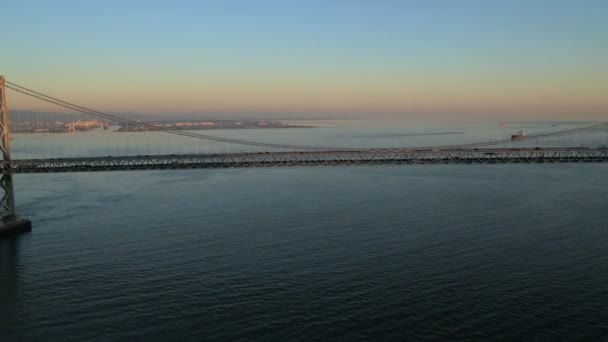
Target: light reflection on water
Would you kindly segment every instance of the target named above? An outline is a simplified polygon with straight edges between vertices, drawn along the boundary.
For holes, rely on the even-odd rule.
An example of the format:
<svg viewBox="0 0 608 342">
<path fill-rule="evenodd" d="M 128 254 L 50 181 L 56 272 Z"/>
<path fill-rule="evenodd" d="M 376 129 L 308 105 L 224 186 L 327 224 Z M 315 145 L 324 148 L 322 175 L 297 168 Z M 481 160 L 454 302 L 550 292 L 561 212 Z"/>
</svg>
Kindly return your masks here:
<svg viewBox="0 0 608 342">
<path fill-rule="evenodd" d="M 608 293 L 604 290 L 608 279 L 608 220 L 605 213 L 608 188 L 606 164 L 427 166 L 401 166 L 154 171 L 16 175 L 18 211 L 34 221 L 34 230 L 13 240 L 0 241 L 0 341 L 167 340 L 259 340 L 263 341 L 314 340 L 488 340 L 601 340 L 608 330 Z"/>
</svg>

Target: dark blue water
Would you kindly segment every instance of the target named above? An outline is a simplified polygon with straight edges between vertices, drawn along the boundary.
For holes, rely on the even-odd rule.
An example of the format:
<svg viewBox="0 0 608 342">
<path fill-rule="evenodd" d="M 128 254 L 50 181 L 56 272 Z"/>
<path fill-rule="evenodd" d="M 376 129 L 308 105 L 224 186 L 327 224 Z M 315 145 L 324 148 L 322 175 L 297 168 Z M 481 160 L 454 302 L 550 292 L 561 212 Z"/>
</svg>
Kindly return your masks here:
<svg viewBox="0 0 608 342">
<path fill-rule="evenodd" d="M 508 165 L 500 166 L 430 166 L 173 171 L 82 174 L 24 175 L 16 176 L 19 210 L 34 221 L 34 232 L 0 242 L 0 341 L 167 340 L 259 340 L 264 341 L 307 340 L 602 340 L 608 332 L 608 165 Z"/>
</svg>

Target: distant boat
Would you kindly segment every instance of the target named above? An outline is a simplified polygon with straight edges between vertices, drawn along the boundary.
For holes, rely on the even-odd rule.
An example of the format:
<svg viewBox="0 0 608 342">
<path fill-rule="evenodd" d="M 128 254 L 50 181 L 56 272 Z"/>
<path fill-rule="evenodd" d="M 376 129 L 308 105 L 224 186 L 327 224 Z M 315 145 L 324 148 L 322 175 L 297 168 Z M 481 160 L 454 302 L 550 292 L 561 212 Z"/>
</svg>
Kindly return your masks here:
<svg viewBox="0 0 608 342">
<path fill-rule="evenodd" d="M 511 140 L 522 140 L 527 138 L 527 137 L 526 133 L 522 130 L 521 130 L 515 134 L 511 135 Z"/>
<path fill-rule="evenodd" d="M 505 123 L 501 123 L 499 126 L 503 128 L 507 127 L 509 125 Z"/>
</svg>

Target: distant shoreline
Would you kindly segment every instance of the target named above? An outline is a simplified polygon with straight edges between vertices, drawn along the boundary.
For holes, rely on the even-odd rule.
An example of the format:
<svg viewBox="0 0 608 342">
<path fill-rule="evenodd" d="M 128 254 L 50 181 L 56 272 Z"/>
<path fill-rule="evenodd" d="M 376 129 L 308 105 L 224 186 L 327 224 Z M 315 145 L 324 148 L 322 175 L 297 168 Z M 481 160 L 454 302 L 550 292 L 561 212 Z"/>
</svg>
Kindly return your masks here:
<svg viewBox="0 0 608 342">
<path fill-rule="evenodd" d="M 167 130 L 178 131 L 197 130 L 195 131 L 204 130 L 216 130 L 239 129 L 243 130 L 258 129 L 282 129 L 305 128 L 319 128 L 315 126 L 295 125 L 280 124 L 282 125 L 264 126 L 231 126 L 233 125 L 225 126 L 164 126 L 156 127 L 144 126 L 140 126 L 132 127 L 122 126 L 118 129 L 112 132 L 150 132 Z"/>
<path fill-rule="evenodd" d="M 13 133 L 31 134 L 48 133 L 68 133 L 78 131 L 90 131 L 96 129 L 102 129 L 107 130 L 111 128 L 111 132 L 144 132 L 169 130 L 173 131 L 200 130 L 250 129 L 293 128 L 318 128 L 315 126 L 284 123 L 276 120 L 201 120 L 165 121 L 138 121 L 127 124 L 113 125 L 107 122 L 101 122 L 97 120 L 84 121 L 79 120 L 70 122 L 52 121 L 38 122 L 34 123 L 30 121 L 16 121 L 11 124 L 15 126 L 12 130 Z"/>
</svg>

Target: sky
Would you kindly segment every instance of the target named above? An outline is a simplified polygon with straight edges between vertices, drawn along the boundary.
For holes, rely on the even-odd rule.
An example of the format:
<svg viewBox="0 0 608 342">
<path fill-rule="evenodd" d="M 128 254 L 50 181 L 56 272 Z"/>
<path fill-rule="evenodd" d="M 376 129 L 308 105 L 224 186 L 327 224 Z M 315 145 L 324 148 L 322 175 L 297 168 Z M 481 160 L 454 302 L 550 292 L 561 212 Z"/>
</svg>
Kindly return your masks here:
<svg viewBox="0 0 608 342">
<path fill-rule="evenodd" d="M 264 118 L 403 117 L 455 118 L 466 117 L 597 119 L 608 118 L 608 0 L 512 0 L 508 1 L 470 0 L 453 1 L 433 0 L 408 1 L 376 0 L 290 0 L 144 1 L 0 0 L 2 19 L 0 38 L 0 71 L 9 81 L 102 111 L 179 115 L 199 114 L 203 116 L 227 118 L 256 117 Z M 9 109 L 50 110 L 54 108 L 9 91 Z"/>
</svg>

